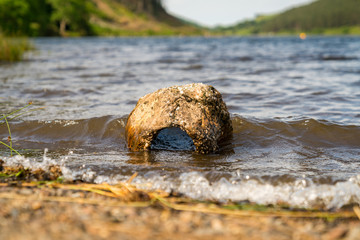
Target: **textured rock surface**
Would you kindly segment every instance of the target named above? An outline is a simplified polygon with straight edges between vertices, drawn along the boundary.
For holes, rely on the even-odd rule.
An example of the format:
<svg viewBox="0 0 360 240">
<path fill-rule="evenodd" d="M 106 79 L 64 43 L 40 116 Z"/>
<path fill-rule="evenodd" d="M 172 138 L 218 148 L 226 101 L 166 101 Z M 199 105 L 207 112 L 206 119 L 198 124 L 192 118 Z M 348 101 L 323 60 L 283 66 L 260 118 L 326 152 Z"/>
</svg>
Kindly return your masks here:
<svg viewBox="0 0 360 240">
<path fill-rule="evenodd" d="M 189 84 L 187 85 L 164 88 L 140 98 L 136 106 L 129 116 L 126 127 L 126 135 L 128 146 L 131 150 L 137 151 L 146 150 L 150 148 L 152 141 L 161 130 L 166 128 L 177 127 L 181 129 L 187 133 L 193 141 L 197 152 L 205 154 L 217 151 L 219 148 L 219 142 L 231 136 L 232 132 L 232 127 L 229 113 L 220 93 L 214 87 L 203 84 Z"/>
</svg>

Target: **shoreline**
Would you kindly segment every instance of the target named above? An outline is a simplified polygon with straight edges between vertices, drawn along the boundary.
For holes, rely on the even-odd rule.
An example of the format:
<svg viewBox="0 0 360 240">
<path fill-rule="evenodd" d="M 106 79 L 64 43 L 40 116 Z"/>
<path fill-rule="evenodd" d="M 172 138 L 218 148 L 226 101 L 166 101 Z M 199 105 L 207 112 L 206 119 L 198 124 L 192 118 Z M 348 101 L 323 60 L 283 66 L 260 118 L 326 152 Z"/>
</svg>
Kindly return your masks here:
<svg viewBox="0 0 360 240">
<path fill-rule="evenodd" d="M 276 38 L 276 37 L 280 38 L 285 37 L 295 37 L 300 39 L 301 32 L 297 33 L 270 33 L 248 34 L 228 34 L 224 33 L 216 34 L 218 33 L 207 34 L 203 34 L 185 35 L 181 34 L 163 35 L 159 34 L 159 35 L 126 35 L 95 35 L 73 36 L 69 36 L 65 37 L 61 36 L 23 36 L 19 37 L 31 40 L 34 39 L 69 39 L 92 38 L 152 38 L 244 38 L 248 37 L 253 38 L 261 38 L 272 37 Z M 305 40 L 310 37 L 313 38 L 322 38 L 330 37 L 328 38 L 337 37 L 360 37 L 360 33 L 358 34 L 343 34 L 339 33 L 321 34 L 316 33 L 306 32 L 306 38 L 301 40 Z M 6 37 L 11 39 L 14 38 L 20 38 L 18 37 Z"/>
<path fill-rule="evenodd" d="M 166 193 L 158 191 L 144 191 L 135 188 L 130 184 L 135 175 L 127 181 L 118 185 L 98 184 L 90 184 L 79 182 L 62 183 L 60 179 L 49 181 L 26 181 L 12 177 L 5 179 L 0 177 L 0 203 L 2 207 L 0 211 L 0 239 L 11 239 L 111 239 L 184 239 L 242 239 L 344 239 L 355 240 L 360 238 L 360 207 L 354 206 L 354 211 L 350 208 L 334 211 L 290 209 L 279 206 L 260 206 L 246 203 L 240 204 L 229 204 L 199 201 L 183 197 L 174 193 Z"/>
</svg>

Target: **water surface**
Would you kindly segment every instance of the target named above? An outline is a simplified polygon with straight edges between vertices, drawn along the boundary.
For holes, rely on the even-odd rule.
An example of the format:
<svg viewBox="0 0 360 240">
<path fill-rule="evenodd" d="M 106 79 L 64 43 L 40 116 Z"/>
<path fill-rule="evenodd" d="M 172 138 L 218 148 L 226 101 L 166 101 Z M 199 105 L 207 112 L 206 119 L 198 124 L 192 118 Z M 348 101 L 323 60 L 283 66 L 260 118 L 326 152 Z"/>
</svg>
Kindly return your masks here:
<svg viewBox="0 0 360 240">
<path fill-rule="evenodd" d="M 98 183 L 103 182 L 115 183 L 124 180 L 137 171 L 140 175 L 133 181 L 140 187 L 179 191 L 193 198 L 226 201 L 248 201 L 267 204 L 285 203 L 291 206 L 338 208 L 347 204 L 360 203 L 360 37 L 310 37 L 304 41 L 297 38 L 240 38 L 78 38 L 74 39 L 46 38 L 34 39 L 37 51 L 28 54 L 26 61 L 9 65 L 0 65 L 0 111 L 7 113 L 31 101 L 45 110 L 32 112 L 10 123 L 15 146 L 26 154 L 26 158 L 10 157 L 7 149 L 0 147 L 0 156 L 8 165 L 19 163 L 29 167 L 45 167 L 51 164 L 60 164 L 66 178 Z M 190 151 L 165 151 L 160 148 L 147 152 L 132 152 L 127 149 L 124 134 L 126 119 L 140 97 L 163 87 L 193 83 L 200 82 L 212 85 L 221 92 L 232 116 L 234 132 L 232 141 L 218 153 L 209 155 L 200 155 Z M 0 141 L 5 141 L 8 135 L 6 127 L 0 125 Z M 49 149 L 44 156 L 44 148 Z"/>
</svg>

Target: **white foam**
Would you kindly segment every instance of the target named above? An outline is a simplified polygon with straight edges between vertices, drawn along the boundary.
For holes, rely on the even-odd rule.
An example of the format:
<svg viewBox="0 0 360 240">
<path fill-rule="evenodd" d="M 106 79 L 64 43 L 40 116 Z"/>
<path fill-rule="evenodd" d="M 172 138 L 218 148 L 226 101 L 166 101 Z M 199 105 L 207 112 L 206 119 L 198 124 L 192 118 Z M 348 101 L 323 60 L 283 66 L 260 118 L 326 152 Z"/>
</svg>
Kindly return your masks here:
<svg viewBox="0 0 360 240">
<path fill-rule="evenodd" d="M 11 167 L 22 166 L 25 168 L 34 169 L 34 170 L 38 169 L 42 169 L 47 170 L 51 166 L 55 165 L 59 165 L 59 162 L 47 157 L 46 154 L 48 150 L 46 149 L 45 148 L 43 158 L 39 159 L 31 158 L 23 157 L 25 156 L 16 155 L 12 157 L 3 157 L 3 158 L 5 165 Z"/>
<path fill-rule="evenodd" d="M 353 176 L 346 181 L 338 182 L 334 184 L 317 184 L 308 179 L 302 178 L 290 182 L 273 184 L 269 182 L 256 180 L 248 176 L 241 177 L 236 171 L 233 177 L 229 179 L 222 178 L 211 183 L 201 172 L 192 172 L 180 174 L 178 177 L 169 177 L 166 175 L 160 175 L 156 172 L 149 172 L 146 174 L 135 178 L 132 183 L 140 188 L 153 190 L 160 189 L 168 192 L 173 191 L 181 193 L 191 198 L 202 200 L 231 201 L 237 202 L 244 201 L 248 201 L 260 204 L 286 204 L 292 207 L 310 208 L 319 207 L 323 207 L 327 209 L 337 209 L 349 204 L 360 204 L 360 175 Z M 42 169 L 47 170 L 51 166 L 55 165 L 59 166 L 63 174 L 64 179 L 69 180 L 81 180 L 89 182 L 115 184 L 126 180 L 130 177 L 119 174 L 115 175 L 102 175 L 86 166 L 80 167 L 75 170 L 65 165 L 68 161 L 68 155 L 58 160 L 54 160 L 46 156 L 47 149 L 41 159 L 27 158 L 22 156 L 6 157 L 3 158 L 6 166 L 21 166 L 32 169 Z"/>
<path fill-rule="evenodd" d="M 253 179 L 238 181 L 233 183 L 224 178 L 212 183 L 209 182 L 201 173 L 195 172 L 182 174 L 177 180 L 156 176 L 149 179 L 139 177 L 133 181 L 141 188 L 156 189 L 161 189 L 165 191 L 173 190 L 195 199 L 223 201 L 232 201 L 236 202 L 243 201 L 248 201 L 260 204 L 277 204 L 281 203 L 294 207 L 310 208 L 317 207 L 323 207 L 327 209 L 338 208 L 348 204 L 360 204 L 360 175 L 352 178 L 344 182 L 338 182 L 334 185 L 309 183 L 301 179 L 293 182 L 280 184 L 275 186 L 269 183 L 262 183 Z"/>
<path fill-rule="evenodd" d="M 13 167 L 18 167 L 22 166 L 26 169 L 30 169 L 35 170 L 41 169 L 46 171 L 50 169 L 50 167 L 55 166 L 59 166 L 63 174 L 69 172 L 71 172 L 71 170 L 66 168 L 65 166 L 66 160 L 67 162 L 68 157 L 66 156 L 58 160 L 55 160 L 48 157 L 47 156 L 48 149 L 44 148 L 44 153 L 42 158 L 34 158 L 17 155 L 10 157 L 1 157 L 4 162 L 4 166 Z"/>
</svg>

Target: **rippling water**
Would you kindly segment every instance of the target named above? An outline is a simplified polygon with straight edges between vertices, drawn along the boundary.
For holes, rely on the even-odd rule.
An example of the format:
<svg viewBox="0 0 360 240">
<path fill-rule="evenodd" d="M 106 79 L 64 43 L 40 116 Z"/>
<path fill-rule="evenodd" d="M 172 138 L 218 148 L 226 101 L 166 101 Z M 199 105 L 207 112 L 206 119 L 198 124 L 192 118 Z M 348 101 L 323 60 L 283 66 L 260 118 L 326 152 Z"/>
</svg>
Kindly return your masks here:
<svg viewBox="0 0 360 240">
<path fill-rule="evenodd" d="M 29 101 L 46 109 L 26 114 L 20 119 L 10 123 L 15 146 L 25 154 L 26 158 L 10 157 L 7 149 L 0 148 L 0 156 L 8 165 L 20 163 L 28 167 L 45 167 L 51 164 L 60 164 L 66 178 L 77 179 L 98 183 L 103 182 L 115 183 L 126 179 L 136 171 L 140 175 L 133 181 L 140 187 L 178 191 L 194 198 L 253 202 L 267 204 L 285 203 L 291 206 L 337 208 L 353 203 L 360 203 L 360 37 L 315 37 L 302 40 L 295 38 L 233 38 L 84 38 L 68 39 L 46 38 L 33 39 L 38 51 L 30 53 L 26 61 L 9 65 L 0 65 L 0 109 L 3 114 L 25 105 Z M 163 87 L 192 83 L 199 82 L 212 85 L 221 92 L 232 116 L 234 131 L 233 140 L 217 154 L 200 155 L 190 151 L 172 151 L 154 150 L 147 152 L 132 152 L 127 149 L 124 134 L 125 119 L 140 97 Z M 0 124 L 0 140 L 5 141 L 8 135 L 6 127 Z"/>
</svg>

